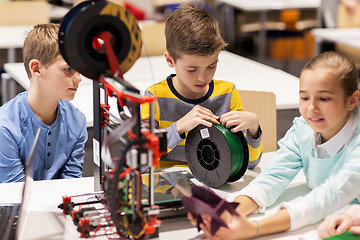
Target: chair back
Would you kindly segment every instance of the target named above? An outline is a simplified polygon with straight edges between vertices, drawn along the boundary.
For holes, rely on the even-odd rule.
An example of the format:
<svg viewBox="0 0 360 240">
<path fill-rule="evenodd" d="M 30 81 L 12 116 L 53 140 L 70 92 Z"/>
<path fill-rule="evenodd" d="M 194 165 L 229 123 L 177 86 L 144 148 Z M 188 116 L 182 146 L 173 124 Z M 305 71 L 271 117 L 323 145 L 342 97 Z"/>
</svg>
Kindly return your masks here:
<svg viewBox="0 0 360 240">
<path fill-rule="evenodd" d="M 344 4 L 339 4 L 338 8 L 337 17 L 337 27 L 340 28 L 359 28 L 360 26 L 360 5 L 358 5 L 354 13 L 350 15 Z"/>
<path fill-rule="evenodd" d="M 50 23 L 50 18 L 48 12 L 48 6 L 47 1 L 9 1 L 5 2 L 0 2 L 0 25 L 34 25 L 44 23 Z"/>
<path fill-rule="evenodd" d="M 258 117 L 259 121 L 263 134 L 262 140 L 263 142 L 263 152 L 271 152 L 277 150 L 277 122 L 276 103 L 276 99 L 275 94 L 271 92 L 254 91 L 242 90 L 238 90 L 243 104 L 244 110 L 256 113 Z"/>
<path fill-rule="evenodd" d="M 165 28 L 165 24 L 163 22 L 159 23 L 145 24 L 141 26 L 142 34 L 142 40 L 143 44 L 142 49 L 141 56 L 152 56 L 163 55 L 166 50 Z"/>
<path fill-rule="evenodd" d="M 338 8 L 337 17 L 337 28 L 360 28 L 360 6 L 359 3 L 354 13 L 350 14 L 346 8 L 346 6 L 342 4 L 339 4 Z M 360 68 L 360 50 L 357 48 L 349 46 L 344 44 L 336 43 L 335 46 L 335 51 L 339 52 L 348 57 L 353 61 L 358 68 Z"/>
</svg>

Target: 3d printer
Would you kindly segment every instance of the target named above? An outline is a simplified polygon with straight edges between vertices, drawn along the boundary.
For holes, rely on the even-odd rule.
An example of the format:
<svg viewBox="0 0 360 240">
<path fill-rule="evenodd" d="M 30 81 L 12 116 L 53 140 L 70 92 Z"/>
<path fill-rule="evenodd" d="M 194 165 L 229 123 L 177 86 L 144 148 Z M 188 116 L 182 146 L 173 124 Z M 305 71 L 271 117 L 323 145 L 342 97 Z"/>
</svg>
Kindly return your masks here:
<svg viewBox="0 0 360 240">
<path fill-rule="evenodd" d="M 162 155 L 166 154 L 166 133 L 159 129 L 155 129 L 153 120 L 146 126 L 142 125 L 140 118 L 140 105 L 146 102 L 151 104 L 156 98 L 152 97 L 141 97 L 139 90 L 123 79 L 123 75 L 134 63 L 140 55 L 141 47 L 141 33 L 135 17 L 123 7 L 104 1 L 85 1 L 75 7 L 63 18 L 59 33 L 59 48 L 63 57 L 72 68 L 78 71 L 83 75 L 93 80 L 94 135 L 93 140 L 95 189 L 99 192 L 90 193 L 91 197 L 89 201 L 75 202 L 78 196 L 65 196 L 60 206 L 65 214 L 70 214 L 82 237 L 97 236 L 101 231 L 103 235 L 124 239 L 145 239 L 156 233 L 156 229 L 159 225 L 157 218 L 159 210 L 154 203 L 154 168 Z M 141 173 L 146 171 L 149 176 L 148 196 L 144 197 L 141 193 Z M 116 98 L 118 107 L 117 116 L 110 109 L 107 99 L 111 97 Z M 116 143 L 120 146 L 114 152 L 110 147 Z"/>
</svg>

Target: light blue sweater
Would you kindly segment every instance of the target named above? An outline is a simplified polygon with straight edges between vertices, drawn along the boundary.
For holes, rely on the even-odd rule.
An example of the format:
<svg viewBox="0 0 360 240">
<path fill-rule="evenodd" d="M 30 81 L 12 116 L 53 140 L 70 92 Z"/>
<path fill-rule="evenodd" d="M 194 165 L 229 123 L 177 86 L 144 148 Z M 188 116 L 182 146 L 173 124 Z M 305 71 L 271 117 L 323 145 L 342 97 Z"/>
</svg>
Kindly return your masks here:
<svg viewBox="0 0 360 240">
<path fill-rule="evenodd" d="M 27 91 L 19 94 L 0 108 L 0 183 L 5 182 L 24 181 L 24 166 L 34 140 L 37 129 L 41 128 L 38 144 L 33 160 L 35 162 L 35 180 L 43 180 L 59 178 L 70 178 L 82 176 L 82 167 L 84 160 L 84 148 L 87 138 L 86 120 L 84 115 L 69 102 L 65 101 L 59 101 L 56 121 L 49 126 L 40 121 L 31 109 L 26 97 Z"/>
<path fill-rule="evenodd" d="M 349 141 L 346 146 L 333 157 L 322 159 L 315 157 L 314 150 L 314 132 L 301 116 L 294 119 L 293 126 L 289 129 L 284 138 L 279 141 L 279 149 L 266 169 L 245 188 L 241 190 L 240 194 L 249 196 L 257 202 L 260 212 L 264 212 L 266 207 L 272 205 L 301 169 L 303 168 L 307 183 L 312 190 L 306 195 L 293 200 L 282 205 L 288 210 L 291 221 L 291 229 L 296 229 L 316 222 L 351 202 L 360 200 L 360 139 L 359 128 L 360 130 L 359 112 L 357 112 L 357 133 L 354 138 Z"/>
</svg>

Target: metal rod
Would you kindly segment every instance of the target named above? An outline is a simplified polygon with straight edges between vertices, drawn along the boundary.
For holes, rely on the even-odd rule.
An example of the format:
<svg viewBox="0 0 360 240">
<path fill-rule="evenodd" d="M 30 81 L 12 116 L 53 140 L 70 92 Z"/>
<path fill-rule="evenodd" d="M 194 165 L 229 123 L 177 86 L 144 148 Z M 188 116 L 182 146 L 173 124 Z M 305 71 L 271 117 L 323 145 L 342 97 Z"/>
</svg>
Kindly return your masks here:
<svg viewBox="0 0 360 240">
<path fill-rule="evenodd" d="M 68 197 L 74 198 L 75 197 L 79 197 L 93 195 L 103 194 L 105 192 L 103 191 L 96 191 L 98 192 L 88 193 L 81 194 L 75 195 L 70 196 Z"/>
</svg>

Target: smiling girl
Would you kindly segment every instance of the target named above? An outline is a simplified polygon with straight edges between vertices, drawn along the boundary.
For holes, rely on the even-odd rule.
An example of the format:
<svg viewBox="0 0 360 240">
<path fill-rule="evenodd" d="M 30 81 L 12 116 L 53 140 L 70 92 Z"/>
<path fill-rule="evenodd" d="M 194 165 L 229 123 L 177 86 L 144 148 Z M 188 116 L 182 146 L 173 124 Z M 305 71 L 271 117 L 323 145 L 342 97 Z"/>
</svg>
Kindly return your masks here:
<svg viewBox="0 0 360 240">
<path fill-rule="evenodd" d="M 317 222 L 353 201 L 359 201 L 360 191 L 359 185 L 360 179 L 360 125 L 358 104 L 359 94 L 358 86 L 359 82 L 358 73 L 354 64 L 346 58 L 334 52 L 326 52 L 314 58 L 305 65 L 300 77 L 300 93 L 299 109 L 302 116 L 294 119 L 293 125 L 279 142 L 280 147 L 269 166 L 245 188 L 241 190 L 239 194 L 234 201 L 241 203 L 237 209 L 241 216 L 226 216 L 229 228 L 220 228 L 214 236 L 210 235 L 208 217 L 202 227 L 208 237 L 215 239 L 246 239 L 278 232 L 297 229 Z M 262 214 L 268 206 L 273 204 L 301 169 L 303 168 L 307 183 L 312 190 L 307 194 L 290 201 L 282 203 L 278 211 L 273 215 L 258 221 L 249 221 L 246 216 L 257 210 Z"/>
</svg>

